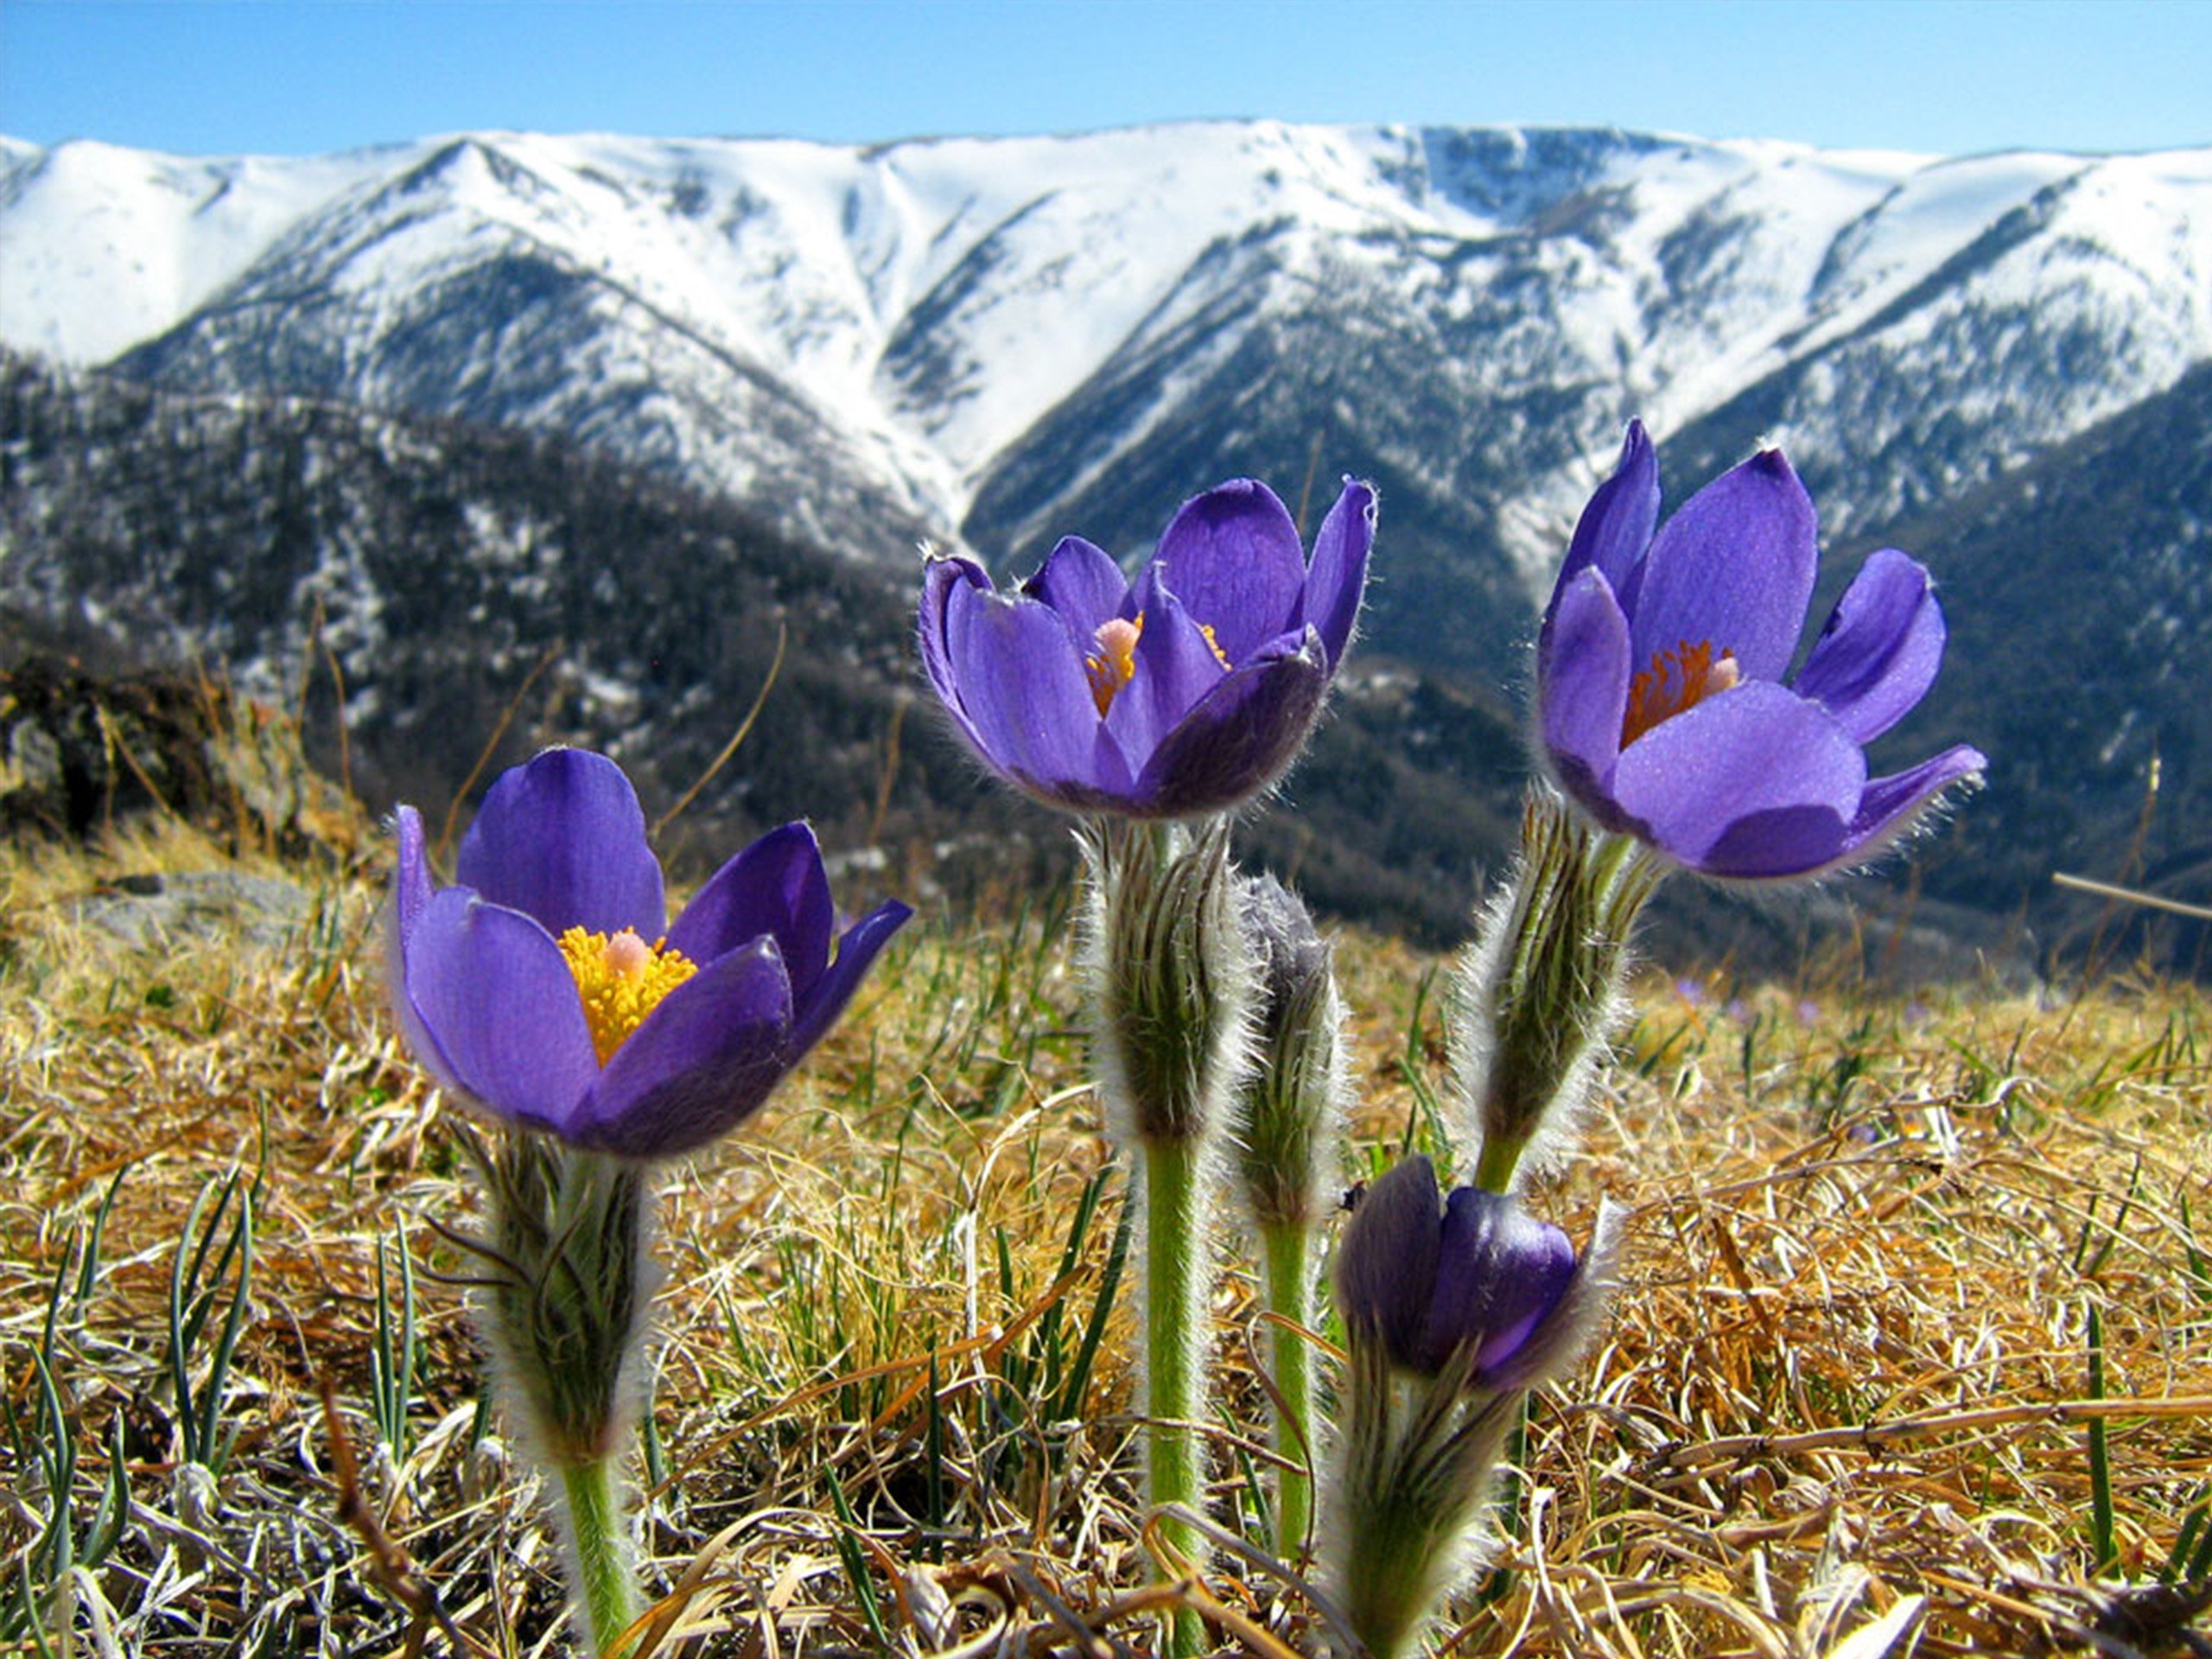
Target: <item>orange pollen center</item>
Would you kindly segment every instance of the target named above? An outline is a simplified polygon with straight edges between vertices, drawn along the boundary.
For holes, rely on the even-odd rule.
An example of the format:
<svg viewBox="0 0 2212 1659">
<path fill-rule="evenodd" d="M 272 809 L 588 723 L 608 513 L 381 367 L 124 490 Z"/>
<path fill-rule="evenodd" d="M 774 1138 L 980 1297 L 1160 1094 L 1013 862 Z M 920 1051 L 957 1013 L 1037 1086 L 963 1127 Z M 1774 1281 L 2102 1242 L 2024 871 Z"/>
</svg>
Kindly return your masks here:
<svg viewBox="0 0 2212 1659">
<path fill-rule="evenodd" d="M 1724 652 L 1715 663 L 1710 640 L 1693 645 L 1681 641 L 1675 651 L 1654 653 L 1649 669 L 1633 677 L 1629 693 L 1621 739 L 1624 748 L 1661 723 L 1739 683 L 1741 671 L 1732 652 Z"/>
<path fill-rule="evenodd" d="M 1141 612 L 1134 620 L 1113 619 L 1099 626 L 1094 636 L 1099 649 L 1084 659 L 1096 709 L 1102 719 L 1108 714 L 1117 694 L 1134 678 L 1136 668 L 1134 654 L 1143 631 L 1144 617 Z M 1232 666 L 1210 625 L 1199 624 L 1200 632 L 1212 654 L 1225 671 Z"/>
<path fill-rule="evenodd" d="M 625 929 L 611 936 L 572 926 L 556 941 L 576 982 L 596 1056 L 602 1067 L 665 996 L 696 973 L 696 965 L 679 952 L 668 949 L 664 938 L 649 944 L 634 930 Z"/>
<path fill-rule="evenodd" d="M 1084 659 L 1094 701 L 1102 719 L 1108 714 L 1117 693 L 1130 682 L 1135 672 L 1134 653 L 1142 632 L 1143 616 L 1141 612 L 1134 620 L 1114 618 L 1099 626 L 1094 633 L 1099 650 Z"/>
</svg>

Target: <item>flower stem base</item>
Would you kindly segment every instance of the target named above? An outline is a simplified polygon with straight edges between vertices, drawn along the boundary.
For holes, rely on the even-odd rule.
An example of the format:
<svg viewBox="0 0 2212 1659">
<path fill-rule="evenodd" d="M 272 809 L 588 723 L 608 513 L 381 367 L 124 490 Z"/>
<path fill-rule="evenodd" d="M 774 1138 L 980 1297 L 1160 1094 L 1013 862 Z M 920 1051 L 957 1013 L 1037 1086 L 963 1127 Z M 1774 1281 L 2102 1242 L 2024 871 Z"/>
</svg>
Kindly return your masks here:
<svg viewBox="0 0 2212 1659">
<path fill-rule="evenodd" d="M 571 1567 L 570 1583 L 576 1611 L 588 1636 L 591 1652 L 605 1656 L 640 1611 L 628 1539 L 613 1466 L 613 1458 L 588 1464 L 564 1466 L 560 1470 L 561 1496 L 556 1503 Z"/>
<path fill-rule="evenodd" d="M 1198 1511 L 1204 1502 L 1203 1453 L 1196 1426 L 1202 1410 L 1201 1367 L 1211 1270 L 1202 1200 L 1200 1149 L 1193 1141 L 1153 1141 L 1144 1145 L 1145 1299 L 1148 1490 L 1151 1503 Z M 1204 1647 L 1203 1624 L 1193 1612 L 1173 1615 L 1166 1650 L 1174 1659 L 1190 1659 Z M 1162 1541 L 1186 1559 L 1200 1560 L 1204 1540 L 1186 1522 L 1170 1516 L 1159 1522 Z"/>
<path fill-rule="evenodd" d="M 1296 1223 L 1273 1223 L 1262 1227 L 1267 1305 L 1281 1321 L 1269 1331 L 1269 1362 L 1280 1412 L 1274 1448 L 1287 1464 L 1277 1471 L 1276 1548 L 1282 1559 L 1294 1566 L 1308 1548 L 1312 1517 L 1314 1433 L 1313 1347 L 1302 1332 L 1313 1325 L 1313 1253 L 1308 1229 Z"/>
</svg>

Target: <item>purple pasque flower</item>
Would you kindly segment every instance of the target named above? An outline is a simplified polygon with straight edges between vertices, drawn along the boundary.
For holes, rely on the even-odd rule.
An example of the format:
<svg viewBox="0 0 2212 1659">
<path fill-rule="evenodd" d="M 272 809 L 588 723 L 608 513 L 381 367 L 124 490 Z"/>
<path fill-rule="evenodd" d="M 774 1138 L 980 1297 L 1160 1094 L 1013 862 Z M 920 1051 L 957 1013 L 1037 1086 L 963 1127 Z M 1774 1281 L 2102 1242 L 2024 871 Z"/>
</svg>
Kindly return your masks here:
<svg viewBox="0 0 2212 1659">
<path fill-rule="evenodd" d="M 1469 1186 L 1442 1200 L 1430 1160 L 1418 1156 L 1405 1160 L 1366 1188 L 1344 1231 L 1335 1267 L 1338 1307 L 1354 1341 L 1379 1339 L 1394 1366 L 1433 1378 L 1456 1364 L 1466 1366 L 1465 1387 L 1498 1389 L 1527 1386 L 1550 1374 L 1579 1344 L 1584 1313 L 1599 1296 L 1565 1233 L 1532 1216 L 1516 1198 Z"/>
<path fill-rule="evenodd" d="M 1310 567 L 1288 511 L 1262 483 L 1238 479 L 1185 503 L 1133 582 L 1097 545 L 1070 536 L 1020 588 L 999 593 L 979 563 L 962 556 L 930 563 L 919 615 L 920 651 L 932 684 L 963 736 L 993 770 L 1023 791 L 1054 807 L 1150 818 L 1183 817 L 1236 806 L 1277 782 L 1301 747 L 1349 645 L 1362 597 L 1376 519 L 1372 488 L 1348 480 L 1317 536 Z"/>
<path fill-rule="evenodd" d="M 671 926 L 667 920 L 661 868 L 647 845 L 643 814 L 629 780 L 612 760 L 587 751 L 556 747 L 497 779 L 460 849 L 455 885 L 434 889 L 419 813 L 400 807 L 393 936 L 393 989 L 399 1021 L 415 1057 L 443 1084 L 501 1116 L 584 1148 L 638 1158 L 677 1155 L 709 1143 L 750 1116 L 838 1017 L 880 948 L 912 912 L 894 900 L 868 914 L 832 945 L 836 916 L 817 843 L 803 822 L 772 831 L 722 865 Z"/>
<path fill-rule="evenodd" d="M 1897 722 L 1926 693 L 1940 666 L 1947 632 L 1925 568 L 1894 549 L 1873 553 L 1844 593 L 1802 664 L 1788 682 L 1815 576 L 1817 524 L 1810 499 L 1779 451 L 1762 451 L 1696 493 L 1654 534 L 1660 499 L 1656 451 L 1639 423 L 1630 423 L 1616 474 L 1596 492 L 1581 517 L 1541 626 L 1537 673 L 1541 739 L 1551 773 L 1564 791 L 1605 829 L 1638 837 L 1681 865 L 1709 876 L 1752 880 L 1795 879 L 1862 862 L 1878 853 L 1945 788 L 1982 770 L 1983 754 L 1960 744 L 1899 773 L 1869 779 L 1864 747 Z"/>
</svg>

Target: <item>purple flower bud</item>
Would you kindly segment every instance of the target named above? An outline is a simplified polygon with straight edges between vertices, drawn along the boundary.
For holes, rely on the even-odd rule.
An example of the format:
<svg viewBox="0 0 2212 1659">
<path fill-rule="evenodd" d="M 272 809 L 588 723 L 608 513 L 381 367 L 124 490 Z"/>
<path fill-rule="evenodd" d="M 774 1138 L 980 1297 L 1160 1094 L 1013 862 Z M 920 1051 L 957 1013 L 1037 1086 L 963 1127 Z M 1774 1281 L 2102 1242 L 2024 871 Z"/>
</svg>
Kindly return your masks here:
<svg viewBox="0 0 2212 1659">
<path fill-rule="evenodd" d="M 1408 1159 L 1369 1187 L 1345 1230 L 1337 1264 L 1338 1305 L 1354 1342 L 1379 1339 L 1394 1366 L 1433 1378 L 1462 1368 L 1467 1389 L 1527 1387 L 1556 1369 L 1579 1344 L 1585 1274 L 1564 1232 L 1531 1216 L 1516 1199 L 1469 1186 L 1442 1201 L 1428 1159 Z"/>
<path fill-rule="evenodd" d="M 1866 862 L 1905 830 L 1942 790 L 1983 770 L 1985 757 L 1962 744 L 1895 775 L 1869 779 L 1864 747 L 1907 715 L 1934 682 L 1947 633 L 1928 571 L 1895 549 L 1874 552 L 1842 595 L 1801 668 L 1787 682 L 1812 591 L 1817 557 L 1815 512 L 1802 486 L 1779 451 L 1763 451 L 1700 491 L 1655 533 L 1660 501 L 1656 454 L 1639 423 L 1630 424 L 1616 474 L 1598 490 L 1582 515 L 1542 622 L 1538 653 L 1539 723 L 1547 766 L 1560 786 L 1605 830 L 1634 836 L 1689 869 L 1723 879 L 1791 880 Z"/>
<path fill-rule="evenodd" d="M 676 1155 L 705 1145 L 749 1117 L 835 1021 L 882 946 L 912 912 L 896 900 L 882 905 L 835 941 L 835 913 L 816 838 L 804 823 L 774 830 L 723 865 L 671 925 L 666 917 L 661 868 L 646 844 L 644 817 L 631 784 L 612 760 L 582 750 L 554 748 L 499 779 L 461 844 L 455 885 L 434 890 L 419 814 L 400 808 L 392 938 L 392 990 L 400 1026 L 417 1060 L 446 1086 L 505 1121 L 551 1133 L 574 1147 L 634 1158 Z"/>
<path fill-rule="evenodd" d="M 1362 597 L 1374 529 L 1374 491 L 1349 480 L 1317 535 L 1310 565 L 1287 510 L 1263 484 L 1240 479 L 1186 502 L 1134 582 L 1094 543 L 1068 537 L 1026 583 L 1001 594 L 974 560 L 946 557 L 928 566 L 918 625 L 922 658 L 933 686 L 961 734 L 995 773 L 1033 798 L 1065 810 L 1151 818 L 1187 817 L 1233 807 L 1272 787 L 1298 754 L 1349 645 Z"/>
</svg>

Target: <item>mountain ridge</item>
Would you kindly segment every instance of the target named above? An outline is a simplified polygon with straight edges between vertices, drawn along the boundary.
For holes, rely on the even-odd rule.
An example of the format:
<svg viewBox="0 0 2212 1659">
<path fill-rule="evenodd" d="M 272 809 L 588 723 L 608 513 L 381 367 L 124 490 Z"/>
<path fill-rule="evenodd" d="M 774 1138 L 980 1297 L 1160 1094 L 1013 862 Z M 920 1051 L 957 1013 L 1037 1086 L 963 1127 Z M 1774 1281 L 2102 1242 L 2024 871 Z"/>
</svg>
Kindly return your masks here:
<svg viewBox="0 0 2212 1659">
<path fill-rule="evenodd" d="M 328 394 L 388 411 L 526 426 L 735 495 L 817 534 L 858 514 L 857 551 L 896 559 L 919 537 L 955 546 L 1003 531 L 1011 480 L 1041 478 L 1034 442 L 1095 412 L 1132 352 L 1159 349 L 1160 323 L 1220 303 L 1245 251 L 1327 285 L 1316 308 L 1430 335 L 1440 412 L 1427 442 L 1432 467 L 1520 400 L 1550 393 L 1572 411 L 1438 485 L 1503 500 L 1498 545 L 1478 551 L 1532 584 L 1554 550 L 1537 525 L 1571 512 L 1605 430 L 1634 413 L 1664 438 L 1758 386 L 1776 435 L 1800 448 L 1851 450 L 1850 434 L 1819 419 L 1827 387 L 1801 388 L 1808 357 L 1873 332 L 1921 346 L 1928 301 L 1976 280 L 1983 335 L 2065 332 L 2019 316 L 2061 302 L 2105 349 L 2107 393 L 2054 379 L 2056 346 L 2024 353 L 1965 440 L 2016 461 L 2167 384 L 2212 347 L 2212 149 L 2091 158 L 2031 150 L 1951 158 L 1591 129 L 1323 127 L 1260 121 L 1140 125 L 1068 137 L 938 138 L 870 146 L 476 132 L 296 161 L 245 158 L 194 162 L 94 145 L 20 150 L 0 163 L 0 340 L 73 363 L 111 362 L 175 390 Z M 2184 207 L 2182 244 L 2160 251 L 2130 226 L 2115 242 L 2087 205 L 2037 241 L 2033 270 L 2001 270 L 1984 232 L 2056 184 L 2086 181 L 2117 220 Z M 1062 488 L 1027 491 L 1024 525 L 1061 522 L 1065 502 L 1162 426 L 1189 423 L 1172 375 L 1144 407 L 1125 408 Z M 1876 444 L 1844 479 L 1854 509 L 1878 512 L 1925 495 Z M 2162 299 L 2157 328 L 2095 315 L 2098 284 L 2133 282 Z M 1389 446 L 1357 421 L 1335 469 L 1365 473 Z M 1849 388 L 1884 428 L 1901 423 L 1872 368 Z M 1092 532 L 1128 552 L 1147 527 L 1124 520 Z"/>
</svg>

